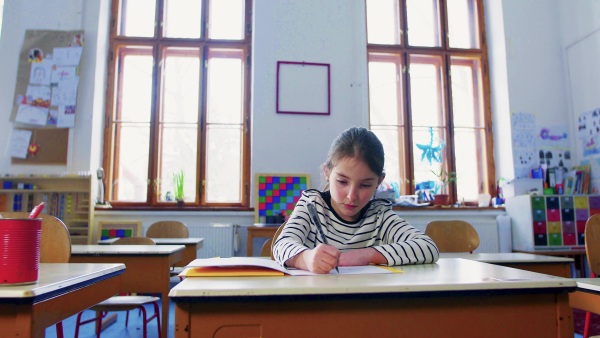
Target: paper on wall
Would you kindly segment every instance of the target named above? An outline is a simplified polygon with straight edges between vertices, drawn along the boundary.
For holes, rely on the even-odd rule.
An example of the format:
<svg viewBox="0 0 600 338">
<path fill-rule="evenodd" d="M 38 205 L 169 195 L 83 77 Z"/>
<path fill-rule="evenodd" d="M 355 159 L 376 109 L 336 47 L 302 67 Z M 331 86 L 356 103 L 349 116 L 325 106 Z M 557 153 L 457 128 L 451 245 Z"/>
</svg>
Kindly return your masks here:
<svg viewBox="0 0 600 338">
<path fill-rule="evenodd" d="M 25 159 L 26 157 L 32 134 L 32 130 L 13 129 L 11 135 L 8 146 L 7 151 L 7 156 Z"/>
</svg>

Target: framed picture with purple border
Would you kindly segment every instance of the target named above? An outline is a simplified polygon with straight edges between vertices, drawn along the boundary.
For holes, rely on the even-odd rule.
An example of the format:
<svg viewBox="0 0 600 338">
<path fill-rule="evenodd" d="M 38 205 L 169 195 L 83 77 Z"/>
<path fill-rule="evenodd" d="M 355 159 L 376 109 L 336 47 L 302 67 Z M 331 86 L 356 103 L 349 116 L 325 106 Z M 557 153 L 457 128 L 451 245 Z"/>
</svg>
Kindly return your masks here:
<svg viewBox="0 0 600 338">
<path fill-rule="evenodd" d="M 330 115 L 330 64 L 305 62 L 277 61 L 276 107 L 277 113 L 290 114 Z"/>
</svg>

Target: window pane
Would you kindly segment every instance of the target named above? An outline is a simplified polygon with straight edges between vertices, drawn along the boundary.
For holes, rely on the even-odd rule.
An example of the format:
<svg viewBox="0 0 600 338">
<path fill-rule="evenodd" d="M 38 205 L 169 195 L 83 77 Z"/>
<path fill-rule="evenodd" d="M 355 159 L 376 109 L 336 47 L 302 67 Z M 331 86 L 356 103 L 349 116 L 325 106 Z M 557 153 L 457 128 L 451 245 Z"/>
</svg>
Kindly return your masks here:
<svg viewBox="0 0 600 338">
<path fill-rule="evenodd" d="M 410 46 L 418 46 L 437 47 L 441 46 L 441 40 L 440 17 L 438 0 L 407 0 L 408 42 Z"/>
<path fill-rule="evenodd" d="M 457 175 L 457 194 L 459 201 L 476 201 L 479 193 L 489 193 L 487 182 L 487 156 L 485 144 L 485 134 L 484 130 L 478 129 L 461 129 L 455 128 L 455 139 L 456 149 L 460 149 L 460 156 L 456 159 Z"/>
<path fill-rule="evenodd" d="M 442 193 L 439 180 L 434 173 L 439 173 L 442 165 L 445 165 L 447 156 L 446 138 L 447 136 L 445 130 L 440 128 L 413 128 L 413 157 L 415 181 L 417 184 L 429 181 L 432 181 L 436 184 L 433 193 Z M 443 193 L 449 193 L 446 189 Z"/>
<path fill-rule="evenodd" d="M 234 124 L 238 125 L 242 123 L 243 91 L 243 52 L 234 50 L 220 50 L 214 49 L 209 52 L 208 68 L 207 123 L 212 124 L 219 123 Z"/>
<path fill-rule="evenodd" d="M 115 104 L 118 105 L 115 119 L 119 121 L 138 122 L 150 122 L 152 95 L 152 73 L 153 57 L 141 54 L 151 53 L 151 49 L 131 48 L 123 48 L 118 51 L 121 56 L 118 60 L 118 67 L 120 76 L 116 96 Z"/>
<path fill-rule="evenodd" d="M 244 0 L 213 0 L 209 2 L 209 39 L 243 40 L 245 36 L 244 31 L 245 24 L 244 15 Z"/>
<path fill-rule="evenodd" d="M 200 74 L 200 51 L 197 49 L 175 48 L 169 48 L 164 51 L 163 64 L 164 66 L 162 75 L 163 79 L 162 94 L 162 107 L 161 118 L 162 122 L 174 122 L 197 123 L 198 121 L 200 86 L 199 82 Z"/>
<path fill-rule="evenodd" d="M 145 202 L 147 199 L 147 185 L 149 153 L 149 123 L 138 124 L 124 123 L 122 124 L 117 124 L 117 147 L 118 151 L 114 162 L 119 166 L 115 169 L 116 177 L 113 181 L 113 195 L 111 199 L 126 202 Z"/>
<path fill-rule="evenodd" d="M 402 84 L 400 80 L 402 77 L 402 64 L 401 57 L 396 55 L 369 54 L 369 88 L 370 122 L 371 125 L 378 125 L 397 126 L 403 124 L 403 117 L 401 113 L 403 111 L 402 96 Z"/>
<path fill-rule="evenodd" d="M 119 74 L 114 104 L 115 108 L 115 116 L 113 120 L 115 124 L 115 133 L 114 138 L 116 146 L 114 156 L 113 200 L 132 202 L 145 202 L 147 198 L 147 186 L 149 151 L 149 126 L 151 111 L 152 83 L 152 71 L 153 59 L 151 55 L 152 48 L 144 48 L 133 47 L 129 48 L 120 48 L 118 52 L 117 67 Z"/>
<path fill-rule="evenodd" d="M 484 127 L 483 103 L 481 85 L 480 87 L 481 79 L 480 62 L 475 60 L 452 58 L 451 63 L 451 75 L 452 101 L 455 127 Z"/>
<path fill-rule="evenodd" d="M 205 198 L 206 202 L 235 203 L 241 202 L 242 170 L 242 160 L 241 156 L 242 150 L 243 128 L 239 126 L 211 125 L 207 127 L 206 175 Z"/>
<path fill-rule="evenodd" d="M 199 38 L 201 30 L 201 18 L 202 0 L 165 0 L 165 7 L 163 21 L 164 36 L 172 38 Z"/>
<path fill-rule="evenodd" d="M 182 171 L 184 172 L 184 201 L 189 202 L 196 202 L 197 183 L 196 179 L 197 165 L 197 151 L 198 137 L 197 124 L 161 124 L 160 169 L 160 182 L 159 201 L 165 201 L 167 192 L 174 193 L 173 174 Z"/>
<path fill-rule="evenodd" d="M 141 37 L 154 37 L 155 22 L 156 0 L 121 0 L 120 13 L 120 19 L 117 35 Z"/>
<path fill-rule="evenodd" d="M 442 84 L 442 61 L 441 56 L 417 56 L 413 55 L 410 59 L 410 65 L 411 107 L 412 123 L 413 127 L 432 127 L 445 126 Z"/>
<path fill-rule="evenodd" d="M 447 0 L 448 24 L 449 46 L 455 48 L 479 48 L 479 42 L 478 38 L 479 34 L 478 26 L 476 2 L 475 0 Z"/>
<path fill-rule="evenodd" d="M 407 167 L 405 160 L 404 145 L 404 133 L 405 129 L 402 127 L 389 127 L 371 126 L 371 130 L 375 133 L 383 144 L 385 155 L 385 167 L 384 169 L 386 174 L 385 181 L 391 184 L 396 183 L 400 189 L 400 193 L 405 195 L 411 193 L 404 188 L 408 178 L 408 175 L 406 171 Z"/>
<path fill-rule="evenodd" d="M 368 43 L 373 44 L 380 44 L 401 45 L 401 33 L 399 19 L 399 12 L 397 0 L 367 0 L 366 3 L 367 23 Z"/>
</svg>

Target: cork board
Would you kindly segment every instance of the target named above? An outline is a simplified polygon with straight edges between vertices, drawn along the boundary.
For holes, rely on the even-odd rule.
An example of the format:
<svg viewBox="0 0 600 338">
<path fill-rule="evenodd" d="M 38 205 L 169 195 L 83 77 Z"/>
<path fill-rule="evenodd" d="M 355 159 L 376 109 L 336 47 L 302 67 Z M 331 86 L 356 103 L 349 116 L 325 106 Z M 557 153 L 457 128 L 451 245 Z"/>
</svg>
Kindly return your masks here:
<svg viewBox="0 0 600 338">
<path fill-rule="evenodd" d="M 25 164 L 29 165 L 42 164 L 65 165 L 67 164 L 67 157 L 68 143 L 69 129 L 41 129 L 19 128 L 17 129 L 32 130 L 31 143 L 38 145 L 38 150 L 36 154 L 28 152 L 25 159 L 11 157 L 11 164 Z"/>
</svg>

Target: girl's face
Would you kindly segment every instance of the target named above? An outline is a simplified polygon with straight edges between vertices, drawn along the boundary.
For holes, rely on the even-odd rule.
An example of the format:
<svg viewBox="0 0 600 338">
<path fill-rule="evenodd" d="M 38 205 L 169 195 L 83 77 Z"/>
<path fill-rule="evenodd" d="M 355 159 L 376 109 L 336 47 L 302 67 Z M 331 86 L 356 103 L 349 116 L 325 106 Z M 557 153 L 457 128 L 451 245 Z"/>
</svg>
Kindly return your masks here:
<svg viewBox="0 0 600 338">
<path fill-rule="evenodd" d="M 364 162 L 353 158 L 344 158 L 334 167 L 330 171 L 325 167 L 325 175 L 329 181 L 331 197 L 331 204 L 336 213 L 345 221 L 354 221 L 358 219 L 360 212 L 365 205 L 370 201 L 383 178 L 374 173 Z"/>
</svg>

